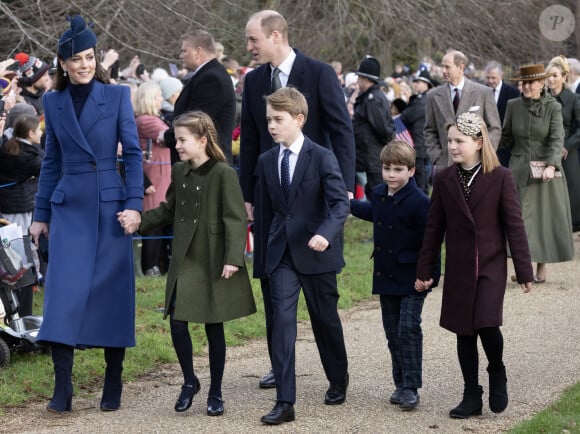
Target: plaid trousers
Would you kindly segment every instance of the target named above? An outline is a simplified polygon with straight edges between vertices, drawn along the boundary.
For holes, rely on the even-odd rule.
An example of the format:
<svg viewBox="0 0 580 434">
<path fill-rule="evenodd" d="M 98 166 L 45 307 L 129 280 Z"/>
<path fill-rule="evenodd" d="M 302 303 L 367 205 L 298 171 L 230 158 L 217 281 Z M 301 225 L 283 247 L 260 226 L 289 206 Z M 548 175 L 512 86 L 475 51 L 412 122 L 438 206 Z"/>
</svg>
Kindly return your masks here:
<svg viewBox="0 0 580 434">
<path fill-rule="evenodd" d="M 405 296 L 380 295 L 380 300 L 383 324 L 392 361 L 392 372 L 394 383 L 397 388 L 412 388 L 416 389 L 422 387 L 422 344 L 423 338 L 421 326 L 421 315 L 426 293 L 415 293 Z"/>
</svg>

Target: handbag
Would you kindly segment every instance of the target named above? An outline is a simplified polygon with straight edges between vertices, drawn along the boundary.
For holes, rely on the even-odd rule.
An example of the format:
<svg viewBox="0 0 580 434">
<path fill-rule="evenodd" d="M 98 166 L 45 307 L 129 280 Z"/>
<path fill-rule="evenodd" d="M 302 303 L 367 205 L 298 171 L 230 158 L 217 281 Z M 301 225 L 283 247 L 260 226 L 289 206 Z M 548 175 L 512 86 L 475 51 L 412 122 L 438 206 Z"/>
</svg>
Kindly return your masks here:
<svg viewBox="0 0 580 434">
<path fill-rule="evenodd" d="M 546 167 L 547 162 L 545 161 L 530 161 L 529 166 L 530 164 L 530 174 L 531 178 L 536 179 L 542 179 L 543 173 Z M 562 177 L 562 173 L 558 170 L 555 170 L 554 175 L 554 177 Z"/>
</svg>

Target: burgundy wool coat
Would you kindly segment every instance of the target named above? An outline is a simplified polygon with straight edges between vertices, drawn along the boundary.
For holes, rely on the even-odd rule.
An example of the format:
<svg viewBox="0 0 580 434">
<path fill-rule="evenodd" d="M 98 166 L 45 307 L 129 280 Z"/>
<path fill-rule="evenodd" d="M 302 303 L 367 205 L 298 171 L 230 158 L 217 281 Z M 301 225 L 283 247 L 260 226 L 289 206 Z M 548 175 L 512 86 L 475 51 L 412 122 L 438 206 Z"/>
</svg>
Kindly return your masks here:
<svg viewBox="0 0 580 434">
<path fill-rule="evenodd" d="M 421 280 L 429 280 L 442 242 L 446 242 L 446 258 L 440 326 L 460 335 L 473 335 L 477 329 L 502 325 L 503 304 L 507 274 L 507 239 L 519 283 L 533 282 L 533 269 L 516 188 L 510 170 L 500 166 L 486 174 L 477 174 L 469 201 L 466 201 L 460 184 L 456 164 L 438 172 L 435 178 L 425 235 L 418 262 L 417 277 Z"/>
</svg>

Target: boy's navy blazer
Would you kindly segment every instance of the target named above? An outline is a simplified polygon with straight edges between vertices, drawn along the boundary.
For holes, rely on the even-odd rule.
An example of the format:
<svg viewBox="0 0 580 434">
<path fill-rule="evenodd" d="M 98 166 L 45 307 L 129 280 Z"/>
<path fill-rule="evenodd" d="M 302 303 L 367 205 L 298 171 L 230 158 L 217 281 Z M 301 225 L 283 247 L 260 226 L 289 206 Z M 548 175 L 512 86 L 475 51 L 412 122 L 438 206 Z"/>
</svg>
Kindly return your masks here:
<svg viewBox="0 0 580 434">
<path fill-rule="evenodd" d="M 349 202 L 344 182 L 336 158 L 331 151 L 316 144 L 306 137 L 299 155 L 291 183 L 288 201 L 284 198 L 280 185 L 279 168 L 279 145 L 260 156 L 258 163 L 258 172 L 261 179 L 259 190 L 263 228 L 268 235 L 264 249 L 265 271 L 268 276 L 278 265 L 288 248 L 298 274 L 316 274 L 340 271 L 344 265 L 343 253 L 342 230 L 349 213 Z M 308 247 L 309 240 L 316 234 L 321 235 L 329 241 L 330 245 L 324 252 L 316 252 Z"/>
<path fill-rule="evenodd" d="M 374 262 L 373 279 L 373 294 L 378 294 L 404 296 L 415 292 L 414 287 L 417 271 L 417 261 L 422 244 L 425 230 L 430 202 L 428 197 L 417 187 L 414 178 L 410 178 L 407 184 L 392 196 L 389 196 L 387 184 L 382 183 L 374 188 L 369 201 L 351 199 L 350 204 L 351 212 L 354 216 L 373 223 L 373 238 L 374 246 L 372 256 Z M 434 286 L 437 286 L 440 275 L 440 264 L 438 260 L 433 270 Z"/>
</svg>

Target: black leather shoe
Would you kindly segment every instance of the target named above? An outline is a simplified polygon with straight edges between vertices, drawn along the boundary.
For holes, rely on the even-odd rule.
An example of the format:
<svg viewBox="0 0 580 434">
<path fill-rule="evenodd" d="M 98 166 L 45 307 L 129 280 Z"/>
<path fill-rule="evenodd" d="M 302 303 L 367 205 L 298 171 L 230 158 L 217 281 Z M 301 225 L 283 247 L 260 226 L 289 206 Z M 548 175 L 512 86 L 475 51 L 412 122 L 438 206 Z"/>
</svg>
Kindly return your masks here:
<svg viewBox="0 0 580 434">
<path fill-rule="evenodd" d="M 183 385 L 179 396 L 176 402 L 175 407 L 175 412 L 181 412 L 185 411 L 191 407 L 193 401 L 193 397 L 199 392 L 201 386 L 199 381 L 196 377 L 196 384 L 192 385 Z"/>
<path fill-rule="evenodd" d="M 268 425 L 279 425 L 285 422 L 295 421 L 295 414 L 293 404 L 285 402 L 278 401 L 272 410 L 261 418 L 261 422 Z"/>
<path fill-rule="evenodd" d="M 400 398 L 399 408 L 404 411 L 409 411 L 414 409 L 418 406 L 420 399 L 419 395 L 414 389 L 405 388 L 402 392 Z"/>
<path fill-rule="evenodd" d="M 337 383 L 331 383 L 330 386 L 325 395 L 324 403 L 327 405 L 338 405 L 344 403 L 346 398 L 346 393 L 349 382 L 349 375 L 347 374 L 345 382 L 341 384 Z"/>
<path fill-rule="evenodd" d="M 261 378 L 259 383 L 259 387 L 263 389 L 275 388 L 276 387 L 276 383 L 274 374 L 272 370 L 271 369 L 268 373 Z"/>
<path fill-rule="evenodd" d="M 210 416 L 220 416 L 224 414 L 224 406 L 222 398 L 214 396 L 208 398 L 207 407 L 207 415 Z"/>
<path fill-rule="evenodd" d="M 399 405 L 401 401 L 401 397 L 403 390 L 403 388 L 396 388 L 396 389 L 392 394 L 389 400 L 390 403 L 395 405 Z"/>
</svg>

